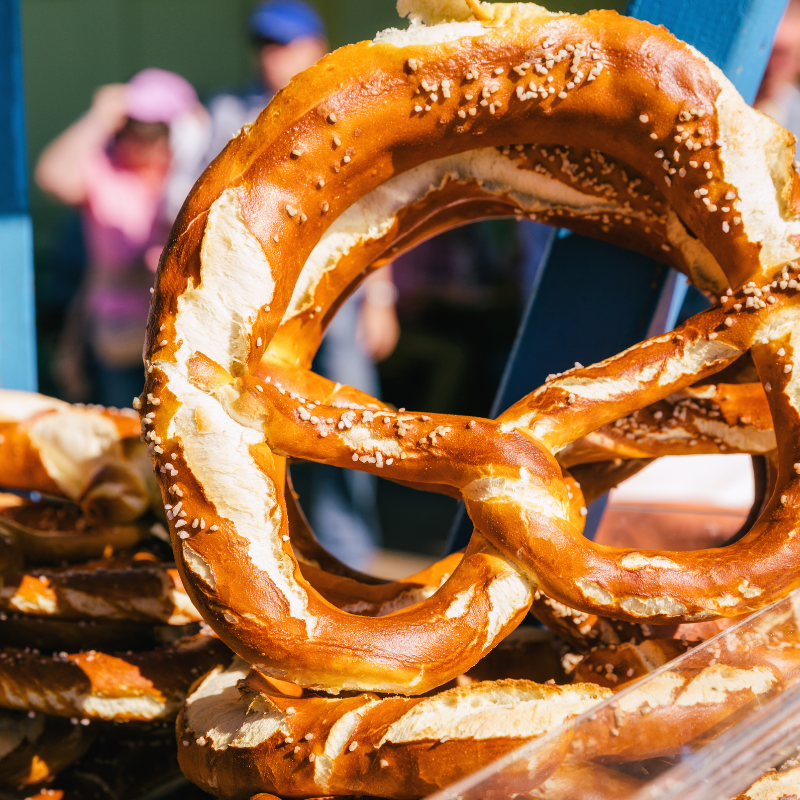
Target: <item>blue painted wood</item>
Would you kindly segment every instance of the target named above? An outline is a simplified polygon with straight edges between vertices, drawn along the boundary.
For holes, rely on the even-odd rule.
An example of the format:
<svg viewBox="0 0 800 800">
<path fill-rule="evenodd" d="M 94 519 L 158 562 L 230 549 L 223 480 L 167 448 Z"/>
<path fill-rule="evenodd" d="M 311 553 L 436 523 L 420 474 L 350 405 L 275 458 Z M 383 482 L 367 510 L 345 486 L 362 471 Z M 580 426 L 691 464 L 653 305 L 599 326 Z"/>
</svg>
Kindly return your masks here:
<svg viewBox="0 0 800 800">
<path fill-rule="evenodd" d="M 670 276 L 668 269 L 636 254 L 578 236 L 554 237 L 552 246 L 544 258 L 493 406 L 494 416 L 543 383 L 549 373 L 562 371 L 576 360 L 586 364 L 611 356 L 642 339 L 673 328 L 686 293 L 686 282 Z M 694 45 L 720 67 L 749 103 L 754 99 L 770 53 L 772 39 L 786 5 L 784 0 L 631 0 L 626 13 L 632 16 L 665 26 L 679 38 Z M 448 553 L 467 544 L 473 526 L 460 505 L 447 544 Z M 591 539 L 598 527 L 607 498 L 599 498 L 589 509 L 584 534 Z"/>
<path fill-rule="evenodd" d="M 0 154 L 0 214 L 28 212 L 24 111 L 21 52 L 21 36 L 19 10 L 19 0 L 0 0 Z"/>
<path fill-rule="evenodd" d="M 37 387 L 34 306 L 33 262 L 32 256 L 33 248 L 31 220 L 28 214 L 0 214 L 0 387 L 35 391 Z"/>
<path fill-rule="evenodd" d="M 35 390 L 37 385 L 34 316 L 33 271 L 33 250 L 30 218 L 28 212 L 28 196 L 19 0 L 0 0 L 0 387 Z"/>
<path fill-rule="evenodd" d="M 662 24 L 680 38 L 691 44 L 723 70 L 749 104 L 754 101 L 770 52 L 776 29 L 787 4 L 786 0 L 692 0 L 631 0 L 627 10 L 629 15 L 658 24 Z"/>
<path fill-rule="evenodd" d="M 658 305 L 663 284 L 669 273 L 668 268 L 634 252 L 577 235 L 555 236 L 546 265 L 542 265 L 538 280 L 532 293 L 493 406 L 493 417 L 543 383 L 548 374 L 563 371 L 576 363 L 590 364 L 613 355 L 647 336 L 651 320 Z M 466 546 L 472 531 L 472 523 L 460 505 L 448 539 L 448 553 Z M 603 505 L 595 502 L 585 523 L 586 535 L 591 536 L 599 523 Z"/>
</svg>

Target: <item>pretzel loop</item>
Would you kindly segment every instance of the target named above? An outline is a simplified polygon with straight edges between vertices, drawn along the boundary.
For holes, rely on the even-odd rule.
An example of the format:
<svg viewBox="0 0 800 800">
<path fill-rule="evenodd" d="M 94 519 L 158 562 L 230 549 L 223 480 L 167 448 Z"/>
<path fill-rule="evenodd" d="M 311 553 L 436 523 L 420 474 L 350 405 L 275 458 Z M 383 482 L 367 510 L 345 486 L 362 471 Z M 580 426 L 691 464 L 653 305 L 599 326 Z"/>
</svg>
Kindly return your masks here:
<svg viewBox="0 0 800 800">
<path fill-rule="evenodd" d="M 665 622 L 738 614 L 769 602 L 796 585 L 796 505 L 800 390 L 793 373 L 798 307 L 794 266 L 775 267 L 798 256 L 791 141 L 781 128 L 754 115 L 714 66 L 661 29 L 605 11 L 578 17 L 551 14 L 536 6 L 482 6 L 481 19 L 381 35 L 376 41 L 341 49 L 295 79 L 250 128 L 235 138 L 207 172 L 184 206 L 162 260 L 148 329 L 147 380 L 141 408 L 168 511 L 178 565 L 194 603 L 226 643 L 265 673 L 313 687 L 422 693 L 463 672 L 514 627 L 528 610 L 534 586 L 573 608 L 631 620 Z M 709 283 L 740 285 L 727 299 L 670 334 L 650 340 L 600 364 L 556 376 L 494 421 L 438 415 L 396 413 L 372 398 L 333 384 L 305 370 L 331 313 L 367 265 L 433 230 L 455 224 L 459 196 L 476 202 L 460 219 L 483 213 L 490 198 L 526 212 L 546 206 L 602 230 L 603 217 L 545 177 L 485 148 L 541 140 L 608 152 L 661 188 L 684 240 L 686 224 L 703 245 Z M 723 368 L 751 348 L 768 393 L 780 455 L 778 489 L 753 530 L 731 549 L 684 554 L 605 548 L 586 541 L 556 454 L 580 437 L 664 398 Z M 435 593 L 384 617 L 357 617 L 326 601 L 304 577 L 292 551 L 282 484 L 286 455 L 373 472 L 410 484 L 430 486 L 463 496 L 477 531 L 462 561 Z M 438 179 L 439 189 L 427 221 L 408 221 L 401 212 L 418 204 Z M 771 136 L 786 141 L 786 153 L 766 155 L 753 146 Z M 484 183 L 461 183 L 463 171 Z"/>
</svg>

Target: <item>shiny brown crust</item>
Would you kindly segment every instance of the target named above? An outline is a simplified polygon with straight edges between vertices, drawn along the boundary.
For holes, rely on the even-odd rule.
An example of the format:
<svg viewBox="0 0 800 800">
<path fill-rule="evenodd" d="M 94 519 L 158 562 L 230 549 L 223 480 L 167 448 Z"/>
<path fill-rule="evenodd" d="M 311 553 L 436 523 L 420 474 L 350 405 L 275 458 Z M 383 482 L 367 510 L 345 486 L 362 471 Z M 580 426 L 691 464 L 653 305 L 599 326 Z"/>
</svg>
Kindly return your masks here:
<svg viewBox="0 0 800 800">
<path fill-rule="evenodd" d="M 97 558 L 107 553 L 131 549 L 148 536 L 152 521 L 138 520 L 129 524 L 91 524 L 79 506 L 71 504 L 42 501 L 37 503 L 22 503 L 14 507 L 0 510 L 0 535 L 15 544 L 19 549 L 25 561 L 30 564 L 59 563 Z"/>
<path fill-rule="evenodd" d="M 653 676 L 638 689 L 634 688 L 590 717 L 573 742 L 572 750 L 576 755 L 609 763 L 626 762 L 685 753 L 698 749 L 725 729 L 745 718 L 753 701 L 763 702 L 797 681 L 800 664 L 800 647 L 797 643 L 761 644 L 748 648 L 747 642 L 730 649 L 721 644 L 715 663 L 693 663 L 691 654 L 659 675 Z"/>
<path fill-rule="evenodd" d="M 210 675 L 194 690 L 178 720 L 179 756 L 182 769 L 192 781 L 219 796 L 236 800 L 261 791 L 294 797 L 310 796 L 315 792 L 334 795 L 367 792 L 383 797 L 420 797 L 469 773 L 510 749 L 509 736 L 518 743 L 559 728 L 564 733 L 538 755 L 536 775 L 524 770 L 526 793 L 541 784 L 541 795 L 576 796 L 578 775 L 587 780 L 594 765 L 579 761 L 584 758 L 610 764 L 665 757 L 698 749 L 710 737 L 743 718 L 751 704 L 773 697 L 800 678 L 800 644 L 758 635 L 721 641 L 710 664 L 706 653 L 693 660 L 691 653 L 665 671 L 592 711 L 572 733 L 565 723 L 578 708 L 563 688 L 509 680 L 472 684 L 425 698 L 382 697 L 367 693 L 336 699 L 284 685 L 282 692 L 273 680 L 234 663 L 229 672 Z M 591 683 L 578 682 L 573 688 L 590 704 L 600 701 L 597 672 L 587 668 L 606 660 L 615 668 L 599 676 L 617 691 L 641 676 L 653 672 L 687 650 L 681 642 L 668 640 L 596 650 L 585 662 Z M 498 797 L 513 794 L 513 771 L 501 773 Z M 615 775 L 599 768 L 589 797 L 603 797 L 598 781 Z M 608 681 L 608 675 L 625 669 L 634 673 L 622 682 Z M 619 775 L 616 791 L 630 785 Z M 537 721 L 527 729 L 523 719 Z"/>
<path fill-rule="evenodd" d="M 71 405 L 62 401 L 32 393 L 0 389 L 0 486 L 22 490 L 33 490 L 81 502 L 90 519 L 124 523 L 140 516 L 150 504 L 149 476 L 142 468 L 135 443 L 140 434 L 134 411 Z"/>
<path fill-rule="evenodd" d="M 95 729 L 60 719 L 35 714 L 31 716 L 16 712 L 0 711 L 0 735 L 4 744 L 19 742 L 11 751 L 0 754 L 0 788 L 12 789 L 38 784 L 48 780 L 82 756 L 93 742 L 96 734 Z"/>
<path fill-rule="evenodd" d="M 162 564 L 151 553 L 140 553 L 136 555 L 103 559 L 67 567 L 37 568 L 7 575 L 0 589 L 0 611 L 68 620 L 128 621 L 178 625 L 198 622 L 201 618 L 187 597 L 177 571 Z"/>
<path fill-rule="evenodd" d="M 504 755 L 527 740 L 591 707 L 609 694 L 607 690 L 586 686 L 557 687 L 512 680 L 475 684 L 445 691 L 429 698 L 382 697 L 369 693 L 339 699 L 314 695 L 299 697 L 282 694 L 266 678 L 250 672 L 240 661 L 226 673 L 211 673 L 193 692 L 177 721 L 179 763 L 185 775 L 204 789 L 224 798 L 240 800 L 264 791 L 290 797 L 368 793 L 387 798 L 418 798 L 439 789 Z M 569 736 L 558 738 L 539 759 L 538 782 L 547 778 L 563 759 Z M 537 775 L 525 771 L 528 787 L 537 783 Z M 247 676 L 238 690 L 236 680 Z"/>
<path fill-rule="evenodd" d="M 462 35 L 431 45 L 390 37 L 341 49 L 293 80 L 252 127 L 238 135 L 201 178 L 185 205 L 160 264 L 146 344 L 147 382 L 140 409 L 171 520 L 176 559 L 194 603 L 224 640 L 263 671 L 310 686 L 422 693 L 457 676 L 507 634 L 526 613 L 535 586 L 559 602 L 588 613 L 662 624 L 736 615 L 769 603 L 797 585 L 795 530 L 800 414 L 792 369 L 798 302 L 793 232 L 799 223 L 789 203 L 766 210 L 770 230 L 763 230 L 749 204 L 751 187 L 793 183 L 792 136 L 749 110 L 714 66 L 662 29 L 608 12 L 556 16 L 536 6 L 471 4 L 461 19 L 481 10 Z M 305 369 L 328 319 L 361 272 L 391 246 L 385 235 L 415 236 L 398 228 L 399 191 L 434 169 L 434 184 L 463 183 L 489 159 L 500 195 L 521 180 L 557 181 L 490 148 L 539 140 L 597 149 L 631 166 L 661 189 L 670 208 L 724 270 L 724 301 L 667 335 L 650 340 L 600 364 L 554 377 L 495 421 L 392 411 L 377 401 L 320 379 Z M 780 467 L 775 495 L 749 534 L 723 552 L 663 553 L 605 548 L 584 540 L 556 454 L 576 439 L 673 395 L 721 370 L 751 348 L 776 424 Z M 331 606 L 303 577 L 291 549 L 282 481 L 286 455 L 366 470 L 412 485 L 435 486 L 463 497 L 478 532 L 450 579 L 430 598 L 385 617 L 358 617 Z M 387 223 L 386 234 L 355 236 L 362 246 L 342 258 L 332 243 L 362 211 L 367 225 Z M 553 94 L 532 93 L 533 62 L 556 78 Z M 769 165 L 755 141 L 781 155 Z M 313 259 L 334 260 L 330 270 Z"/>
<path fill-rule="evenodd" d="M 770 771 L 753 783 L 747 790 L 736 796 L 733 800 L 792 800 L 800 796 L 800 767 L 795 767 Z"/>
<path fill-rule="evenodd" d="M 595 431 L 568 445 L 558 455 L 559 462 L 565 467 L 615 459 L 646 459 L 670 455 L 733 453 L 764 455 L 772 453 L 776 447 L 775 434 L 766 394 L 761 384 L 713 384 L 688 388 Z"/>
<path fill-rule="evenodd" d="M 141 653 L 112 655 L 94 651 L 82 652 L 77 654 L 55 653 L 51 656 L 7 649 L 0 651 L 0 706 L 10 709 L 32 711 L 60 717 L 121 722 L 134 721 L 146 722 L 174 717 L 185 698 L 189 687 L 208 670 L 230 663 L 231 653 L 216 637 L 199 635 L 164 649 Z"/>
</svg>

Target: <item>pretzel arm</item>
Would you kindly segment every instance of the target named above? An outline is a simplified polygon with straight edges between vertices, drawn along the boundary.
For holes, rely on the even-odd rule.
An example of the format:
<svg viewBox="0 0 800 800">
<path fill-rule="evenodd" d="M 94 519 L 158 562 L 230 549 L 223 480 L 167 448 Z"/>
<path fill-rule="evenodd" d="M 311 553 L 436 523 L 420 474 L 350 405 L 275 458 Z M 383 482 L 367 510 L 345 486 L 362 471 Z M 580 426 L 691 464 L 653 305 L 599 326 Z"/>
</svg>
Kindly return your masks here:
<svg viewBox="0 0 800 800">
<path fill-rule="evenodd" d="M 639 472 L 655 460 L 651 458 L 621 459 L 616 457 L 611 461 L 582 462 L 570 467 L 569 472 L 582 490 L 586 506 L 595 500 Z"/>
<path fill-rule="evenodd" d="M 498 418 L 506 429 L 523 426 L 553 451 L 649 405 L 664 399 L 723 369 L 764 337 L 772 310 L 785 309 L 788 314 L 798 301 L 794 290 L 774 296 L 773 304 L 746 314 L 732 310 L 735 303 L 740 309 L 749 296 L 749 282 L 729 297 L 727 303 L 720 303 L 688 320 L 674 331 L 637 344 L 618 355 L 589 367 L 576 367 L 550 379 L 541 387 L 511 407 Z M 769 286 L 775 276 L 762 276 L 761 281 Z M 793 263 L 784 267 L 790 270 L 798 269 Z"/>
<path fill-rule="evenodd" d="M 230 651 L 215 637 L 201 634 L 181 640 L 169 647 L 144 653 L 112 654 L 92 651 L 72 654 L 45 655 L 12 649 L 0 650 L 0 706 L 51 715 L 123 722 L 174 718 L 189 689 L 198 676 L 220 665 L 227 666 L 232 658 Z"/>
<path fill-rule="evenodd" d="M 776 441 L 766 396 L 761 384 L 712 384 L 686 389 L 582 437 L 558 452 L 559 463 L 568 466 L 621 459 L 648 459 L 661 456 L 718 453 L 747 453 L 753 455 L 764 455 L 775 451 Z"/>
<path fill-rule="evenodd" d="M 591 543 L 580 543 L 581 556 L 575 566 L 579 591 L 570 595 L 552 590 L 543 574 L 540 586 L 543 591 L 566 605 L 585 611 L 635 620 L 638 611 L 647 607 L 678 610 L 672 603 L 681 586 L 693 585 L 704 598 L 696 612 L 689 614 L 686 606 L 677 615 L 685 621 L 700 620 L 718 614 L 733 616 L 761 605 L 768 597 L 777 598 L 784 589 L 776 590 L 778 583 L 784 587 L 796 585 L 794 577 L 781 576 L 777 564 L 793 563 L 792 542 L 797 521 L 791 509 L 797 486 L 797 471 L 793 465 L 800 462 L 795 432 L 800 421 L 794 404 L 796 395 L 793 359 L 797 314 L 796 304 L 788 304 L 768 326 L 759 331 L 758 338 L 770 342 L 754 346 L 753 355 L 764 383 L 772 388 L 767 394 L 773 417 L 780 415 L 785 424 L 777 429 L 779 465 L 775 491 L 753 529 L 738 542 L 724 549 L 662 554 L 657 552 L 607 548 Z M 622 580 L 624 572 L 637 574 L 638 584 L 636 594 L 625 599 L 615 595 L 613 572 Z M 561 538 L 562 553 L 576 546 Z M 493 540 L 489 525 L 479 523 L 482 531 Z M 608 572 L 599 566 L 603 560 L 608 567 L 612 562 L 617 566 Z M 652 601 L 639 600 L 651 594 Z M 558 561 L 553 552 L 553 569 Z M 662 618 L 666 623 L 669 611 Z M 725 560 L 718 558 L 724 552 Z"/>
<path fill-rule="evenodd" d="M 199 621 L 200 616 L 189 600 L 176 570 L 158 563 L 126 557 L 85 563 L 65 568 L 39 568 L 7 574 L 0 590 L 0 611 L 61 619 L 110 621 L 123 620 L 181 625 Z"/>
<path fill-rule="evenodd" d="M 367 793 L 391 797 L 421 797 L 441 788 L 593 706 L 612 694 L 607 690 L 588 685 L 551 686 L 524 680 L 474 683 L 424 698 L 390 697 L 367 693 L 341 698 L 277 692 L 275 686 L 239 660 L 226 671 L 216 671 L 205 677 L 188 700 L 177 722 L 178 739 L 187 741 L 187 746 L 178 748 L 181 767 L 195 782 L 234 800 L 246 800 L 259 791 L 277 792 L 284 796 L 308 797 Z M 572 733 L 565 731 L 524 769 L 511 786 L 525 792 L 554 772 L 563 758 Z M 228 724 L 224 733 L 214 723 L 223 714 Z M 454 705 L 464 710 L 457 718 L 451 713 Z M 231 737 L 238 743 L 234 748 L 225 746 Z"/>
<path fill-rule="evenodd" d="M 497 788 L 499 797 L 519 791 L 536 797 L 535 787 L 552 777 L 541 789 L 576 791 L 568 797 L 585 797 L 565 778 L 581 756 L 614 764 L 695 750 L 715 725 L 731 725 L 753 704 L 765 701 L 796 680 L 800 658 L 796 643 L 779 641 L 775 644 L 731 647 L 723 640 L 715 661 L 709 664 L 707 654 L 689 655 L 660 677 L 598 708 L 575 729 L 563 723 L 612 693 L 586 682 L 559 687 L 509 680 L 473 683 L 426 698 L 388 698 L 369 693 L 351 697 L 314 696 L 284 684 L 286 692 L 240 662 L 207 676 L 190 696 L 177 724 L 180 737 L 188 744 L 178 749 L 182 767 L 198 784 L 243 799 L 260 790 L 294 796 L 370 791 L 383 796 L 422 796 L 511 747 L 547 733 L 554 734 L 518 774 L 506 769 Z M 596 659 L 643 675 L 686 649 L 679 642 L 668 641 L 595 652 Z M 585 765 L 583 789 L 593 789 L 591 765 Z M 612 781 L 609 790 L 638 788 L 635 781 L 621 787 Z M 223 715 L 230 727 L 221 731 L 214 723 Z M 609 779 L 615 774 L 599 768 L 597 778 Z M 226 746 L 235 733 L 237 747 Z M 461 709 L 455 721 L 453 705 Z"/>
<path fill-rule="evenodd" d="M 398 194 L 404 201 L 399 208 L 392 207 L 391 225 L 376 234 L 374 220 L 350 211 L 332 226 L 328 239 L 344 235 L 353 241 L 344 252 L 325 247 L 325 236 L 309 257 L 315 268 L 307 279 L 302 278 L 267 352 L 284 362 L 309 367 L 323 334 L 341 304 L 370 272 L 438 233 L 481 218 L 524 217 L 571 230 L 594 238 L 624 245 L 675 268 L 689 276 L 694 284 L 710 293 L 720 294 L 730 285 L 710 250 L 688 234 L 672 206 L 651 180 L 626 163 L 598 151 L 551 145 L 518 145 L 512 147 L 480 149 L 467 158 L 446 158 L 426 165 L 427 181 L 411 181 L 401 178 L 390 181 L 376 194 L 378 203 L 390 202 L 392 183 L 403 184 Z M 602 175 L 602 180 L 589 178 L 576 187 L 573 168 L 579 160 L 585 172 Z M 498 172 L 508 183 L 502 188 L 496 186 Z M 559 163 L 561 170 L 552 169 L 551 160 Z"/>
<path fill-rule="evenodd" d="M 496 515 L 484 498 L 470 497 L 471 487 L 485 481 L 477 467 L 478 463 L 521 465 L 546 486 L 562 479 L 554 463 L 546 463 L 537 447 L 525 445 L 525 437 L 490 421 L 475 421 L 457 417 L 398 414 L 387 410 L 371 411 L 327 407 L 326 413 L 336 417 L 322 417 L 319 409 L 312 415 L 308 409 L 308 400 L 272 381 L 260 383 L 255 377 L 238 378 L 228 413 L 252 427 L 266 429 L 270 445 L 278 454 L 312 459 L 342 466 L 352 466 L 379 474 L 384 471 L 402 479 L 413 480 L 429 472 L 435 463 L 436 480 L 456 487 L 464 494 L 471 515 L 478 528 L 502 551 L 516 556 L 547 594 L 572 607 L 587 611 L 609 613 L 603 594 L 594 590 L 594 581 L 586 581 L 588 591 L 578 587 L 569 594 L 548 589 L 546 576 L 554 571 L 552 566 L 543 566 L 543 554 L 552 554 L 553 566 L 575 547 L 575 529 L 570 522 L 565 497 L 559 515 L 543 525 L 538 511 L 528 522 L 527 536 Z M 712 613 L 741 613 L 751 606 L 746 597 L 736 602 L 729 590 L 721 592 L 721 603 L 702 602 L 691 610 L 681 600 L 663 607 L 678 612 L 664 614 L 664 618 L 702 619 Z M 577 574 L 589 575 L 603 564 L 625 573 L 625 556 L 647 560 L 648 555 L 634 551 L 605 551 L 589 542 L 578 548 L 583 564 Z M 720 345 L 728 352 L 735 349 L 725 339 L 736 345 L 735 355 L 751 346 L 754 336 L 764 334 L 757 310 L 739 320 L 737 327 L 721 324 Z M 671 554 L 671 561 L 681 573 L 689 570 L 697 576 L 695 596 L 709 595 L 710 574 L 696 563 L 698 554 Z M 770 312 L 773 318 L 779 311 L 789 321 L 798 304 L 780 293 Z M 638 616 L 627 609 L 639 609 L 636 597 L 614 602 L 611 615 Z M 678 383 L 696 382 L 696 376 L 682 373 L 679 379 L 658 390 L 663 395 L 673 394 Z M 724 582 L 737 586 L 750 579 L 734 568 Z M 469 437 L 472 459 L 464 459 L 464 434 L 482 433 L 481 442 Z M 664 570 L 659 579 L 653 578 L 652 593 L 663 592 Z M 311 440 L 305 432 L 311 425 L 319 437 Z M 730 356 L 713 366 L 720 367 L 731 360 Z M 232 386 L 227 382 L 219 392 Z M 745 547 L 745 540 L 734 547 Z"/>
</svg>

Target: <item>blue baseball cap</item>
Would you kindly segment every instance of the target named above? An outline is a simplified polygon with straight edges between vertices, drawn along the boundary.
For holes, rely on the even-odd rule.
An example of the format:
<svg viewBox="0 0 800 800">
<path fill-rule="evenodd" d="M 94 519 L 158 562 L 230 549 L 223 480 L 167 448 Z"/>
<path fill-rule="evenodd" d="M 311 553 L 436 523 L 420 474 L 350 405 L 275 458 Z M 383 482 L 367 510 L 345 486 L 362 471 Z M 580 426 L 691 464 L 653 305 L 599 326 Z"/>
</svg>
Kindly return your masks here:
<svg viewBox="0 0 800 800">
<path fill-rule="evenodd" d="M 273 41 L 282 44 L 287 44 L 298 38 L 309 37 L 326 38 L 325 24 L 316 9 L 301 0 L 268 0 L 257 5 L 250 14 L 249 25 L 251 34 L 258 39 Z"/>
</svg>

